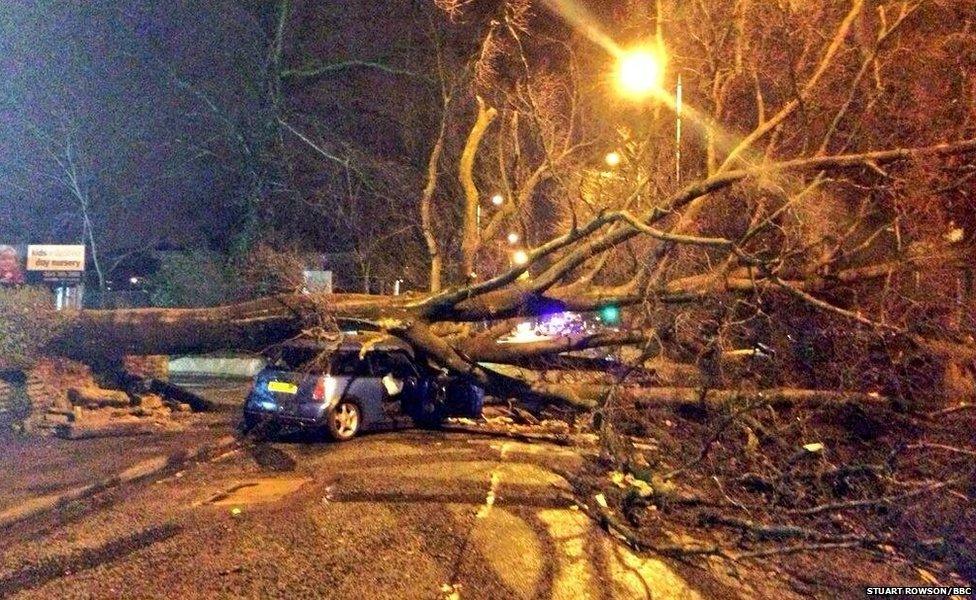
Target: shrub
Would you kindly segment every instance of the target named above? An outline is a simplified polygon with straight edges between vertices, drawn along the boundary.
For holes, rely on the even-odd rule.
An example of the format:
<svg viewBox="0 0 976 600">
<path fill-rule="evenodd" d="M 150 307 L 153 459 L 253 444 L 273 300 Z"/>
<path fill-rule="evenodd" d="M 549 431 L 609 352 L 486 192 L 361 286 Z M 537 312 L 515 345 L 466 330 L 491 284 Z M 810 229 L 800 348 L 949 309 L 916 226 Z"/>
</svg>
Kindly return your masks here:
<svg viewBox="0 0 976 600">
<path fill-rule="evenodd" d="M 64 321 L 64 314 L 55 310 L 52 293 L 46 287 L 0 288 L 0 369 L 22 369 L 34 362 L 42 349 L 52 338 Z"/>
</svg>

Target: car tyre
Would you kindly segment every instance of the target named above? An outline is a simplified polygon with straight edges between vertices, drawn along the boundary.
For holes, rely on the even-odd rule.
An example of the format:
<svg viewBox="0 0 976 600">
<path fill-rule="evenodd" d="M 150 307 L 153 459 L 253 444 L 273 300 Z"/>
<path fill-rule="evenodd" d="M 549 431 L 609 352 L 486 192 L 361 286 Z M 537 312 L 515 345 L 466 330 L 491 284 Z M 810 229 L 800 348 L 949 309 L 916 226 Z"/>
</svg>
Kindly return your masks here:
<svg viewBox="0 0 976 600">
<path fill-rule="evenodd" d="M 447 387 L 447 401 L 451 416 L 457 416 L 474 419 L 478 419 L 482 416 L 482 412 L 484 401 L 484 393 L 480 388 L 473 384 L 463 381 L 454 381 Z"/>
<path fill-rule="evenodd" d="M 346 441 L 356 436 L 360 429 L 362 422 L 362 413 L 357 403 L 347 400 L 341 400 L 338 404 L 328 411 L 326 422 L 326 430 L 330 438 L 336 441 Z"/>
<path fill-rule="evenodd" d="M 446 391 L 443 386 L 438 386 L 432 395 L 422 399 L 419 407 L 419 411 L 414 420 L 416 425 L 422 428 L 429 429 L 437 429 L 442 427 L 445 417 L 444 405 L 445 401 Z"/>
</svg>

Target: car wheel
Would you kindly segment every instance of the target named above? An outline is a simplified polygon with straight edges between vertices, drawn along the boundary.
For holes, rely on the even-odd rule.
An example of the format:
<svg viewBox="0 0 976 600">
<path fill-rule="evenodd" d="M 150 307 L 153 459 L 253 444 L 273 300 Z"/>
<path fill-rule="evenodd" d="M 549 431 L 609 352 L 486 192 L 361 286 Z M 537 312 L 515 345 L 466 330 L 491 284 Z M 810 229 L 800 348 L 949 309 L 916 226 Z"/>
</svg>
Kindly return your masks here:
<svg viewBox="0 0 976 600">
<path fill-rule="evenodd" d="M 446 390 L 439 386 L 434 393 L 422 400 L 419 409 L 419 413 L 414 418 L 415 424 L 422 428 L 433 429 L 440 428 L 443 424 L 445 418 L 444 409 Z"/>
<path fill-rule="evenodd" d="M 340 401 L 337 405 L 330 410 L 327 419 L 327 429 L 331 438 L 337 441 L 344 441 L 353 438 L 359 431 L 362 421 L 360 409 L 357 404 L 349 401 Z"/>
<path fill-rule="evenodd" d="M 484 393 L 480 388 L 470 383 L 461 381 L 454 381 L 448 388 L 448 402 L 450 415 L 474 419 L 481 418 L 484 400 Z"/>
</svg>

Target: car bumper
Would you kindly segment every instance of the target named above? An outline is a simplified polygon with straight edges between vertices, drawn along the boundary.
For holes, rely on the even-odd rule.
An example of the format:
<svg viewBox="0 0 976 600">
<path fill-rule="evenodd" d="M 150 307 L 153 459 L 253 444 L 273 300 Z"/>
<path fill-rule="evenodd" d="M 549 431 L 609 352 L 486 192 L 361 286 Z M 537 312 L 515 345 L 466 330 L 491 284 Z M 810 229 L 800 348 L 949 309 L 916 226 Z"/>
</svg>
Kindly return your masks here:
<svg viewBox="0 0 976 600">
<path fill-rule="evenodd" d="M 277 422 L 302 426 L 315 427 L 324 424 L 326 412 L 325 406 L 320 404 L 300 404 L 286 408 L 273 402 L 257 400 L 248 402 L 244 409 L 245 416 L 251 419 Z"/>
</svg>

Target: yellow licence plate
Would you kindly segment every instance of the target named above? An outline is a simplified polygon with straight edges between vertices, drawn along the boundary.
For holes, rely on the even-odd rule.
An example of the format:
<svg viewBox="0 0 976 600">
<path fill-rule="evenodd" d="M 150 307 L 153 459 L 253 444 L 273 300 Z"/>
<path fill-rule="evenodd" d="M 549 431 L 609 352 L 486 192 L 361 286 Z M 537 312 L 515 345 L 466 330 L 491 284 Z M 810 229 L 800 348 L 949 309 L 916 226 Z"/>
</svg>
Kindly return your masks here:
<svg viewBox="0 0 976 600">
<path fill-rule="evenodd" d="M 289 394 L 296 394 L 298 390 L 297 386 L 291 383 L 276 381 L 270 381 L 267 386 L 268 390 L 274 392 L 279 392 Z"/>
</svg>

